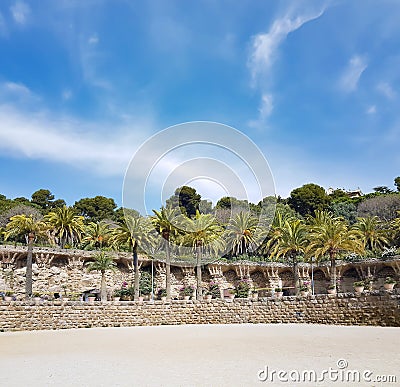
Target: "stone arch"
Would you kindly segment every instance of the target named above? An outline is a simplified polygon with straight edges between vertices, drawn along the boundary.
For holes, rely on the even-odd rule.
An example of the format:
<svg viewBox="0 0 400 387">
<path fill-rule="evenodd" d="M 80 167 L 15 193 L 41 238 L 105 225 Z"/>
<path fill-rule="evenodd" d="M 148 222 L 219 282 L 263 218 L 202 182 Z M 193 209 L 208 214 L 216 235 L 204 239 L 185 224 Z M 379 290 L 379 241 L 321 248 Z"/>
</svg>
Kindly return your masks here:
<svg viewBox="0 0 400 387">
<path fill-rule="evenodd" d="M 382 268 L 376 273 L 376 277 L 385 279 L 387 277 L 392 277 L 392 278 L 396 277 L 396 274 L 393 268 L 389 266 L 385 266 Z"/>
<path fill-rule="evenodd" d="M 51 261 L 50 266 L 54 266 L 56 267 L 63 268 L 67 267 L 69 262 L 68 257 L 62 256 L 58 257 L 54 257 Z"/>
<path fill-rule="evenodd" d="M 183 281 L 184 276 L 181 268 L 176 266 L 171 266 L 171 271 L 170 269 L 171 275 L 171 283 L 176 285 L 180 285 L 184 282 Z"/>
<path fill-rule="evenodd" d="M 388 277 L 390 277 L 397 280 L 398 278 L 393 268 L 389 266 L 384 266 L 378 271 L 377 272 L 375 277 L 376 279 L 374 282 L 374 288 L 378 289 L 383 288 L 385 279 Z M 396 288 L 399 285 L 395 285 Z"/>
<path fill-rule="evenodd" d="M 130 272 L 130 270 L 128 266 L 125 262 L 119 261 L 121 262 L 117 262 L 117 269 L 121 272 L 127 274 L 131 273 Z"/>
<path fill-rule="evenodd" d="M 354 290 L 354 282 L 356 281 L 360 281 L 361 279 L 359 275 L 354 267 L 349 268 L 343 272 L 341 281 L 340 286 L 341 290 L 344 292 L 353 292 Z"/>
<path fill-rule="evenodd" d="M 322 269 L 316 268 L 313 273 L 314 283 L 314 290 L 315 294 L 321 294 L 326 293 L 326 289 L 329 284 L 329 281 L 326 277 L 326 276 Z"/>
<path fill-rule="evenodd" d="M 15 267 L 16 269 L 20 269 L 26 267 L 27 265 L 27 255 L 21 255 L 15 259 Z M 32 260 L 33 264 L 35 262 L 34 258 L 33 256 Z"/>
<path fill-rule="evenodd" d="M 291 269 L 287 269 L 278 274 L 282 282 L 283 292 L 284 290 L 284 295 L 295 295 L 296 291 L 295 290 L 295 284 L 293 271 Z"/>
<path fill-rule="evenodd" d="M 253 283 L 255 289 L 256 288 L 265 288 L 266 286 L 266 282 L 265 277 L 261 271 L 260 270 L 256 270 L 250 274 L 250 277 Z"/>
<path fill-rule="evenodd" d="M 230 286 L 231 285 L 233 288 L 236 284 L 236 283 L 239 279 L 235 271 L 231 269 L 223 273 L 223 275 Z"/>
</svg>

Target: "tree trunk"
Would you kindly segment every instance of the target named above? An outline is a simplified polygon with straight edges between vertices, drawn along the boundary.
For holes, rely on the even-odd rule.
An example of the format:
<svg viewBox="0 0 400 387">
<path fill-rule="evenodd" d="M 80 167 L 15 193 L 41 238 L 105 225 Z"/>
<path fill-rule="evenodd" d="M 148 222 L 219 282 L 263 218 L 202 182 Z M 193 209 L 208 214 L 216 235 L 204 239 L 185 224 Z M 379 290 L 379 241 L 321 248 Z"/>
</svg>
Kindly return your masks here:
<svg viewBox="0 0 400 387">
<path fill-rule="evenodd" d="M 293 256 L 293 266 L 294 280 L 295 290 L 295 294 L 298 295 L 300 286 L 299 280 L 298 269 L 298 263 L 297 256 Z"/>
<path fill-rule="evenodd" d="M 101 272 L 101 301 L 103 302 L 107 301 L 107 296 L 106 281 L 105 272 L 103 269 Z"/>
<path fill-rule="evenodd" d="M 197 300 L 202 300 L 202 290 L 201 286 L 202 282 L 201 261 L 202 255 L 202 247 L 201 245 L 197 245 L 196 248 L 196 256 L 197 260 L 196 265 L 197 283 L 197 287 L 196 291 L 197 295 Z"/>
<path fill-rule="evenodd" d="M 166 253 L 166 284 L 167 300 L 170 300 L 171 298 L 171 286 L 170 267 L 170 252 L 169 239 L 169 235 L 166 235 L 165 239 Z"/>
<path fill-rule="evenodd" d="M 28 236 L 28 251 L 27 255 L 26 274 L 25 298 L 30 298 L 32 295 L 32 264 L 33 248 L 33 244 L 35 236 L 33 233 L 29 233 Z"/>
<path fill-rule="evenodd" d="M 139 274 L 138 261 L 137 246 L 137 242 L 135 242 L 133 248 L 133 255 L 134 275 L 134 300 L 137 301 L 139 297 Z"/>
<path fill-rule="evenodd" d="M 335 286 L 335 289 L 337 286 L 336 269 L 336 262 L 335 257 L 333 253 L 330 253 L 331 269 L 331 284 Z"/>
</svg>

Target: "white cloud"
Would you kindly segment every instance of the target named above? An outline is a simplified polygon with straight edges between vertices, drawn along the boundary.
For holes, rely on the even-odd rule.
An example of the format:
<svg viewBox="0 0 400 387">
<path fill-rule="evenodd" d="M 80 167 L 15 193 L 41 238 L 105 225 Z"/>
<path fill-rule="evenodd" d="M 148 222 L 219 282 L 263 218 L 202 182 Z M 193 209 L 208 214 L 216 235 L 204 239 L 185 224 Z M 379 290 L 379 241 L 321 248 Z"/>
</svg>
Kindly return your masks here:
<svg viewBox="0 0 400 387">
<path fill-rule="evenodd" d="M 270 94 L 263 94 L 261 98 L 260 106 L 258 110 L 259 114 L 257 119 L 249 121 L 248 124 L 251 127 L 256 129 L 261 130 L 265 129 L 266 125 L 266 121 L 267 119 L 271 114 L 273 110 L 273 96 Z"/>
<path fill-rule="evenodd" d="M 88 43 L 91 45 L 96 45 L 99 41 L 98 37 L 97 35 L 93 35 L 88 39 Z"/>
<path fill-rule="evenodd" d="M 136 149 L 147 137 L 151 132 L 149 122 L 139 122 L 119 128 L 112 124 L 108 126 L 104 124 L 82 122 L 69 117 L 55 118 L 45 111 L 41 111 L 37 113 L 27 112 L 9 105 L 0 105 L 0 153 L 30 159 L 38 159 L 71 165 L 77 168 L 85 169 L 99 175 L 112 176 L 122 176 L 129 161 Z"/>
<path fill-rule="evenodd" d="M 308 22 L 318 18 L 324 13 L 324 9 L 318 12 L 309 13 L 294 17 L 289 13 L 283 17 L 275 20 L 267 33 L 262 33 L 255 35 L 252 39 L 251 51 L 248 61 L 248 66 L 250 71 L 253 86 L 258 86 L 262 94 L 260 104 L 258 118 L 248 122 L 248 126 L 259 129 L 264 129 L 266 125 L 266 120 L 273 110 L 273 96 L 266 86 L 266 83 L 271 83 L 268 77 L 277 55 L 280 44 L 285 40 L 288 34 L 295 31 Z"/>
<path fill-rule="evenodd" d="M 23 25 L 26 23 L 29 16 L 31 12 L 29 5 L 22 1 L 16 1 L 10 8 L 11 13 L 16 23 Z"/>
<path fill-rule="evenodd" d="M 366 58 L 358 55 L 354 55 L 350 60 L 344 72 L 341 77 L 340 81 L 340 85 L 342 89 L 346 92 L 352 92 L 356 90 L 358 85 L 359 80 L 362 74 L 366 69 L 368 67 Z"/>
<path fill-rule="evenodd" d="M 396 92 L 395 92 L 390 84 L 386 82 L 382 82 L 377 85 L 377 90 L 389 99 L 394 99 L 396 96 Z"/>
<path fill-rule="evenodd" d="M 273 98 L 271 94 L 263 94 L 262 97 L 261 101 L 261 105 L 259 109 L 261 119 L 265 119 L 272 113 L 273 107 Z"/>
<path fill-rule="evenodd" d="M 27 96 L 32 94 L 29 88 L 23 84 L 19 83 L 10 82 L 6 82 L 0 85 L 0 89 L 4 92 L 13 93 L 11 94 L 22 96 Z"/>
<path fill-rule="evenodd" d="M 367 114 L 375 114 L 377 111 L 376 105 L 372 105 L 368 107 L 366 111 Z"/>
<path fill-rule="evenodd" d="M 250 69 L 253 82 L 256 82 L 258 76 L 266 74 L 271 67 L 276 57 L 276 53 L 280 45 L 286 38 L 288 34 L 298 29 L 307 22 L 317 19 L 325 12 L 323 10 L 317 13 L 298 16 L 293 18 L 289 15 L 287 15 L 274 21 L 270 29 L 267 33 L 261 33 L 254 36 L 252 43 L 252 48 L 248 64 Z"/>
</svg>

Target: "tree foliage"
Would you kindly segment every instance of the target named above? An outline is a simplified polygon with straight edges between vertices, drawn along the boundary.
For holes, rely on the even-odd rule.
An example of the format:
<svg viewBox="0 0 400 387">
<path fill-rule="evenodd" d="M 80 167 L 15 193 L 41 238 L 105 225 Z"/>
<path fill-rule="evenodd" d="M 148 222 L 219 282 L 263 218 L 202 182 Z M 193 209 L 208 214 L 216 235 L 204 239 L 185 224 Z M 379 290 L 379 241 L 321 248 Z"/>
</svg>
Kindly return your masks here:
<svg viewBox="0 0 400 387">
<path fill-rule="evenodd" d="M 288 202 L 291 207 L 296 211 L 303 216 L 315 214 L 313 213 L 318 210 L 323 210 L 327 209 L 330 203 L 330 199 L 326 193 L 323 187 L 311 183 L 295 189 L 291 193 Z"/>
<path fill-rule="evenodd" d="M 117 206 L 114 199 L 101 196 L 97 196 L 93 198 L 84 198 L 74 203 L 74 207 L 79 215 L 83 216 L 86 221 L 97 222 L 107 219 L 114 219 L 114 211 Z"/>
<path fill-rule="evenodd" d="M 194 188 L 187 186 L 183 186 L 176 189 L 174 193 L 166 202 L 166 206 L 175 208 L 180 207 L 181 213 L 187 215 L 188 217 L 195 216 L 197 209 L 198 211 L 201 199 L 201 195 L 198 194 Z"/>
<path fill-rule="evenodd" d="M 397 213 L 400 209 L 400 193 L 395 193 L 393 194 L 385 195 L 381 195 L 365 200 L 359 204 L 357 211 L 358 217 L 363 217 L 376 216 L 382 221 L 389 222 L 396 218 Z"/>
</svg>

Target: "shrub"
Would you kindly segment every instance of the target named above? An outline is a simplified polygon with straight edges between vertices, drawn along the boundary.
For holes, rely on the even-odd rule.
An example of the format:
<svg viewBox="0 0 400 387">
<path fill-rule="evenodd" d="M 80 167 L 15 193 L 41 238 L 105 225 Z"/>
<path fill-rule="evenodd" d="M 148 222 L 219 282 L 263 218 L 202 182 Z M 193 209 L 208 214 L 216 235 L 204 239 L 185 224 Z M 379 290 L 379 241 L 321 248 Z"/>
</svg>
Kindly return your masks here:
<svg viewBox="0 0 400 387">
<path fill-rule="evenodd" d="M 194 291 L 194 290 L 193 286 L 185 286 L 180 289 L 180 292 L 182 296 L 192 296 Z"/>
<path fill-rule="evenodd" d="M 277 287 L 273 290 L 278 293 L 279 293 L 283 291 L 282 288 L 278 287 Z"/>
<path fill-rule="evenodd" d="M 364 281 L 357 281 L 352 284 L 356 287 L 364 287 L 365 285 Z"/>
<path fill-rule="evenodd" d="M 393 278 L 389 277 L 386 277 L 385 282 L 383 283 L 388 284 L 396 284 L 396 282 Z"/>
<path fill-rule="evenodd" d="M 151 274 L 145 271 L 141 273 L 139 283 L 139 290 L 141 294 L 146 295 L 150 294 L 152 290 L 152 279 Z"/>
<path fill-rule="evenodd" d="M 162 289 L 159 289 L 157 293 L 158 299 L 161 299 L 161 297 L 165 297 L 167 296 L 167 292 L 165 288 L 160 288 Z"/>
<path fill-rule="evenodd" d="M 220 289 L 217 283 L 211 282 L 209 286 L 209 292 L 212 296 L 212 298 L 217 298 L 215 299 L 221 298 L 221 294 Z"/>
<path fill-rule="evenodd" d="M 250 286 L 248 282 L 244 280 L 242 281 L 240 281 L 236 287 L 236 296 L 239 298 L 247 298 L 249 295 Z"/>
</svg>

